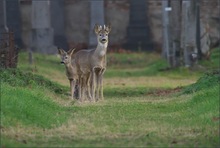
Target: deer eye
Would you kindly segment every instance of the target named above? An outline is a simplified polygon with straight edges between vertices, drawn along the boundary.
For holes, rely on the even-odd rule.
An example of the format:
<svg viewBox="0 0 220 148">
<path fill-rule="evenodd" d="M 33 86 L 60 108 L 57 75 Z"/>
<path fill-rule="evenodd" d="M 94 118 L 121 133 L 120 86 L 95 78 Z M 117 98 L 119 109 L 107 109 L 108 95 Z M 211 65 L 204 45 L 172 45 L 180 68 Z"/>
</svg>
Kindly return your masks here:
<svg viewBox="0 0 220 148">
<path fill-rule="evenodd" d="M 66 60 L 68 57 L 65 57 Z"/>
<path fill-rule="evenodd" d="M 99 36 L 102 36 L 100 33 Z"/>
</svg>

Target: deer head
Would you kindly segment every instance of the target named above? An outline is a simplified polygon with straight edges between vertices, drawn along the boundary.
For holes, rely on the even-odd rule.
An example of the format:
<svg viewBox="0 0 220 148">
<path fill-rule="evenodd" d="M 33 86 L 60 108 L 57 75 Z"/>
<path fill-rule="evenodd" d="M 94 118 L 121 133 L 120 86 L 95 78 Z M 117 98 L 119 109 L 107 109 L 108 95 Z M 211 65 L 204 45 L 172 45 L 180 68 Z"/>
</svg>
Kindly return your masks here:
<svg viewBox="0 0 220 148">
<path fill-rule="evenodd" d="M 97 23 L 94 28 L 95 34 L 96 32 L 98 42 L 104 44 L 108 42 L 108 34 L 110 33 L 111 29 L 111 28 L 110 24 L 106 26 L 104 24 L 103 28 L 101 25 L 97 25 Z"/>
<path fill-rule="evenodd" d="M 60 48 L 58 48 L 58 52 L 60 56 L 61 60 L 61 64 L 66 64 L 64 65 L 71 63 L 71 58 L 73 53 L 75 49 L 76 48 L 72 49 L 71 49 L 68 51 L 67 52 Z"/>
</svg>

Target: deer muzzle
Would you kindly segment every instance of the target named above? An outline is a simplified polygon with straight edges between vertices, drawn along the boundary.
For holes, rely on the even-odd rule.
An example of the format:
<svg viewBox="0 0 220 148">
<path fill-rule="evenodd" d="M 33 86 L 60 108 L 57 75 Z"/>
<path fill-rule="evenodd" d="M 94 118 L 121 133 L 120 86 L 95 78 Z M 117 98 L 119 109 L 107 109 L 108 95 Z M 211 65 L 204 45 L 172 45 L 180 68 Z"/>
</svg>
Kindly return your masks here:
<svg viewBox="0 0 220 148">
<path fill-rule="evenodd" d="M 101 41 L 101 43 L 106 43 L 107 41 L 107 39 L 106 38 L 102 38 Z"/>
</svg>

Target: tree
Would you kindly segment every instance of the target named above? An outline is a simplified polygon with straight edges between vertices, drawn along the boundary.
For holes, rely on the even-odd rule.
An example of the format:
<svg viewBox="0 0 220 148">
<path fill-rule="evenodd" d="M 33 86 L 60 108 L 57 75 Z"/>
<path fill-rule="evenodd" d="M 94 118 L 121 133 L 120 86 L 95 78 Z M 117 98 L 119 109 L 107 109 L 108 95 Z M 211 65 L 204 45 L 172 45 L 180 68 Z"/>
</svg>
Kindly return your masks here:
<svg viewBox="0 0 220 148">
<path fill-rule="evenodd" d="M 183 59 L 183 62 L 186 67 L 190 67 L 197 63 L 198 55 L 198 47 L 200 50 L 200 33 L 199 10 L 198 3 L 200 3 L 196 0 L 185 1 L 179 0 L 165 0 L 162 2 L 163 14 L 163 51 L 162 55 L 166 58 L 171 68 L 173 68 L 177 67 L 181 65 L 181 59 Z"/>
<path fill-rule="evenodd" d="M 105 21 L 104 23 L 104 1 L 102 0 L 90 0 L 90 29 L 89 42 L 89 46 L 92 47 L 96 46 L 97 44 L 97 39 L 95 34 L 94 33 L 94 27 L 96 23 L 100 25 L 104 25 Z"/>
<path fill-rule="evenodd" d="M 50 0 L 32 0 L 32 51 L 46 54 L 50 54 L 57 53 L 57 49 L 53 44 L 53 30 L 51 26 L 50 13 Z"/>
<path fill-rule="evenodd" d="M 0 33 L 4 33 L 9 31 L 8 30 L 6 23 L 6 9 L 5 0 L 0 0 Z"/>
<path fill-rule="evenodd" d="M 171 66 L 170 53 L 171 44 L 170 39 L 170 20 L 169 11 L 171 11 L 167 8 L 169 8 L 169 4 L 167 0 L 163 0 L 165 1 L 162 1 L 162 10 L 163 18 L 162 16 L 163 20 L 163 49 L 162 56 L 167 59 L 170 66 Z"/>
<path fill-rule="evenodd" d="M 187 67 L 190 67 L 197 63 L 197 57 L 198 51 L 196 45 L 196 0 L 191 0 L 189 1 L 183 1 L 182 4 L 182 20 L 181 43 L 181 47 L 183 48 L 183 52 L 184 58 L 183 56 L 184 61 L 184 65 Z"/>
<path fill-rule="evenodd" d="M 180 66 L 180 60 L 181 50 L 180 46 L 181 32 L 181 0 L 173 0 L 169 3 L 171 3 L 172 12 L 170 14 L 170 24 L 171 22 L 170 29 L 170 41 L 171 39 L 170 55 L 173 55 L 169 58 L 173 58 L 169 60 L 171 61 L 171 67 L 176 67 Z"/>
</svg>

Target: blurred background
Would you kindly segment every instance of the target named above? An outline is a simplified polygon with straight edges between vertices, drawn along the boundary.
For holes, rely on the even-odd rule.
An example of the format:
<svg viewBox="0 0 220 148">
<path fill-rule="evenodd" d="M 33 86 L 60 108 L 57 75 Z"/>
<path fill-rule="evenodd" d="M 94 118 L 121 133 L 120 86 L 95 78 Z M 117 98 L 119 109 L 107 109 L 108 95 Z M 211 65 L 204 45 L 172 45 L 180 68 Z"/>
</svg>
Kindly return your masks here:
<svg viewBox="0 0 220 148">
<path fill-rule="evenodd" d="M 220 20 L 220 0 L 0 0 L 0 79 L 1 121 L 0 125 L 1 137 L 0 147 L 100 147 L 178 147 L 220 147 L 219 124 L 220 118 L 219 114 L 220 66 L 220 50 L 219 46 Z M 86 100 L 84 104 L 70 98 L 70 85 L 65 73 L 67 68 L 60 63 L 60 58 L 57 53 L 57 46 L 66 50 L 73 48 L 81 49 L 97 47 L 97 40 L 93 30 L 95 23 L 102 25 L 110 23 L 112 27 L 109 37 L 109 43 L 107 52 L 107 68 L 104 75 L 103 84 L 104 100 L 92 103 Z"/>
<path fill-rule="evenodd" d="M 167 59 L 171 67 L 175 67 L 179 65 L 182 57 L 185 66 L 190 66 L 196 63 L 197 59 L 205 58 L 209 58 L 211 49 L 219 45 L 219 25 L 220 21 L 219 12 L 219 0 L 213 0 L 209 1 L 205 0 L 194 0 L 190 1 L 178 0 L 173 1 L 169 0 L 82 0 L 1 0 L 0 5 L 0 34 L 1 41 L 5 38 L 4 33 L 9 32 L 13 32 L 14 36 L 14 42 L 16 46 L 23 50 L 30 51 L 30 53 L 35 52 L 46 54 L 52 54 L 57 53 L 56 47 L 60 47 L 66 50 L 73 48 L 77 48 L 77 50 L 88 48 L 96 46 L 96 38 L 93 29 L 95 22 L 102 25 L 110 23 L 112 27 L 108 51 L 110 52 L 149 51 L 154 51 L 158 52 Z"/>
</svg>

